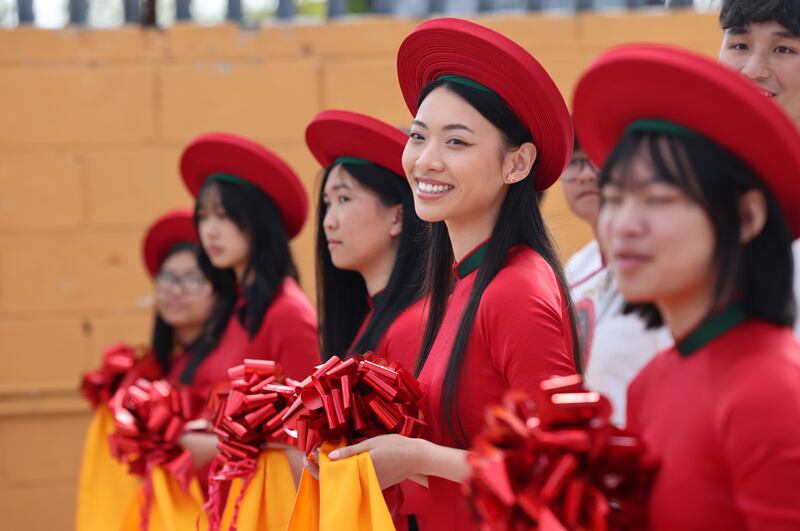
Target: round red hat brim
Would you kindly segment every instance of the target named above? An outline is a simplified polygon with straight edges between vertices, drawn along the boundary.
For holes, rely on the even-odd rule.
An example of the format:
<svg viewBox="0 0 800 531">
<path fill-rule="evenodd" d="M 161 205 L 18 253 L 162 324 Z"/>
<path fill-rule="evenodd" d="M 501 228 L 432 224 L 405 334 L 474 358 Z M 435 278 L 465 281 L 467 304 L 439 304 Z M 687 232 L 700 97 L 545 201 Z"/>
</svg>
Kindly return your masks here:
<svg viewBox="0 0 800 531">
<path fill-rule="evenodd" d="M 254 185 L 264 192 L 278 207 L 288 237 L 292 238 L 300 232 L 306 220 L 308 212 L 308 199 L 299 177 L 282 159 L 257 143 L 235 135 L 224 133 L 209 133 L 200 136 L 190 143 L 181 157 L 180 169 L 183 180 L 192 195 L 196 197 L 208 177 L 215 173 L 225 173 L 234 175 Z"/>
<path fill-rule="evenodd" d="M 193 212 L 189 210 L 181 209 L 169 212 L 158 218 L 149 228 L 146 233 L 143 244 L 143 259 L 147 270 L 152 278 L 158 273 L 165 257 L 171 248 L 179 244 L 199 244 L 199 239 L 195 228 Z"/>
<path fill-rule="evenodd" d="M 525 49 L 506 37 L 486 27 L 462 19 L 440 18 L 421 23 L 401 44 L 397 59 L 398 78 L 404 99 L 412 115 L 418 111 L 417 100 L 423 87 L 428 83 L 444 75 L 456 75 L 478 82 L 497 93 L 529 129 L 538 151 L 537 169 L 535 186 L 537 191 L 545 190 L 556 181 L 571 158 L 574 139 L 572 121 L 565 102 L 553 80 L 542 66 Z"/>
<path fill-rule="evenodd" d="M 582 76 L 576 87 L 573 104 L 576 126 L 582 146 L 590 158 L 601 167 L 623 135 L 627 126 L 639 119 L 660 119 L 683 126 L 708 138 L 738 157 L 757 173 L 778 201 L 795 237 L 800 236 L 800 188 L 797 184 L 800 173 L 800 131 L 780 107 L 763 95 L 754 84 L 736 72 L 700 55 L 667 45 L 628 45 L 610 50 L 599 57 Z"/>
<path fill-rule="evenodd" d="M 340 157 L 353 157 L 369 161 L 386 169 L 405 179 L 405 175 L 402 165 L 402 154 L 409 136 L 403 131 L 384 122 L 363 114 L 339 110 L 327 110 L 318 114 L 307 126 L 305 136 L 307 145 L 318 162 L 324 167 L 329 167 Z"/>
</svg>

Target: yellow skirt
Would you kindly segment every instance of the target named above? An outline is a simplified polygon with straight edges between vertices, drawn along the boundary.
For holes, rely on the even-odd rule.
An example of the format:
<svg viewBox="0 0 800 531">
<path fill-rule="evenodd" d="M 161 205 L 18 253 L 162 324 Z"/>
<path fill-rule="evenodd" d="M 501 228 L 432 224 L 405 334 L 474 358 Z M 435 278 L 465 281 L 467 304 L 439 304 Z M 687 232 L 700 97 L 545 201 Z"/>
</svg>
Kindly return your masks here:
<svg viewBox="0 0 800 531">
<path fill-rule="evenodd" d="M 76 531 L 112 531 L 120 529 L 126 516 L 126 510 L 130 505 L 139 484 L 138 478 L 129 474 L 126 466 L 113 458 L 108 441 L 109 436 L 114 432 L 115 426 L 113 415 L 107 405 L 102 404 L 94 412 L 85 441 L 79 477 L 76 517 Z"/>
</svg>

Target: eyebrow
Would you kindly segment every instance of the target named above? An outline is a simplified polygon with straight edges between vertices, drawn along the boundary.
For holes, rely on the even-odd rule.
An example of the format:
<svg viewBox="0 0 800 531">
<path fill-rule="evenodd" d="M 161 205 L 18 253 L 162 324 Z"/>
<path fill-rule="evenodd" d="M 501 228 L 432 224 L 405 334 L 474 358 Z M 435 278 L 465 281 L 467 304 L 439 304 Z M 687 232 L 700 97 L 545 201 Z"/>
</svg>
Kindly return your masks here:
<svg viewBox="0 0 800 531">
<path fill-rule="evenodd" d="M 337 184 L 333 186 L 332 185 L 331 192 L 336 191 L 342 189 L 351 189 L 347 184 L 343 183 L 339 184 Z M 323 192 L 323 197 L 327 197 L 328 193 L 329 192 Z"/>
<path fill-rule="evenodd" d="M 800 35 L 788 30 L 780 30 L 782 31 L 777 31 L 773 33 L 773 35 L 779 37 L 783 38 L 787 38 L 800 39 Z"/>
<path fill-rule="evenodd" d="M 474 134 L 475 133 L 472 129 L 465 125 L 458 123 L 454 124 L 449 124 L 443 127 L 444 132 L 445 131 L 460 130 L 464 130 Z M 425 123 L 418 120 L 413 120 L 412 125 L 417 125 L 423 128 L 428 129 L 428 127 Z"/>
</svg>

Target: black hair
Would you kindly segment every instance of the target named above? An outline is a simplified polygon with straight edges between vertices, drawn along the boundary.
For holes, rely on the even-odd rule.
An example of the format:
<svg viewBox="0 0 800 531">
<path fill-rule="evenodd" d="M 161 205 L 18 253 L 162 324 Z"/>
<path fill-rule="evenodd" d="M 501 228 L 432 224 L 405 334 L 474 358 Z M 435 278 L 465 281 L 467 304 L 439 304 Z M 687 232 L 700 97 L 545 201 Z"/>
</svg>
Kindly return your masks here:
<svg viewBox="0 0 800 531">
<path fill-rule="evenodd" d="M 163 374 L 167 375 L 172 367 L 172 359 L 175 343 L 174 328 L 165 321 L 156 311 L 152 331 L 151 348 L 157 362 Z M 199 249 L 199 245 L 191 243 L 180 243 L 171 247 L 165 254 L 161 261 L 162 264 L 172 256 L 180 252 L 189 252 L 197 260 Z M 210 351 L 210 346 L 202 334 L 190 345 L 186 345 L 186 350 L 193 356 L 205 357 Z"/>
<path fill-rule="evenodd" d="M 369 295 L 363 279 L 359 273 L 337 268 L 332 262 L 323 226 L 326 209 L 323 199 L 325 185 L 333 167 L 327 168 L 322 178 L 319 192 L 317 216 L 318 221 L 316 257 L 317 275 L 317 301 L 320 324 L 320 345 L 323 359 L 350 354 L 360 354 L 375 349 L 380 339 L 399 314 L 421 298 L 424 275 L 424 266 L 420 259 L 426 252 L 426 225 L 416 214 L 411 190 L 404 178 L 376 164 L 343 163 L 342 167 L 361 185 L 376 195 L 384 206 L 402 205 L 402 225 L 395 262 L 386 287 L 376 299 L 374 310 L 361 335 L 356 338 L 359 328 L 369 312 Z"/>
<path fill-rule="evenodd" d="M 773 196 L 753 171 L 741 160 L 712 141 L 699 135 L 670 135 L 645 132 L 628 132 L 621 140 L 609 157 L 599 176 L 599 188 L 615 183 L 624 186 L 631 173 L 629 168 L 635 158 L 642 155 L 648 157 L 657 179 L 677 187 L 704 209 L 709 218 L 715 234 L 713 265 L 718 274 L 714 295 L 714 307 L 718 308 L 740 299 L 748 315 L 779 325 L 792 326 L 795 320 L 796 306 L 793 294 L 793 258 L 791 248 L 791 234 L 782 212 Z M 741 224 L 738 201 L 742 194 L 753 189 L 761 191 L 766 198 L 767 210 L 766 224 L 760 233 L 746 244 L 742 244 L 738 228 Z M 663 325 L 663 319 L 655 305 L 651 304 L 627 304 L 623 311 L 640 315 L 649 329 Z"/>
<path fill-rule="evenodd" d="M 203 334 L 214 349 L 219 342 L 233 313 L 240 293 L 245 303 L 236 316 L 251 339 L 259 331 L 265 314 L 277 292 L 287 277 L 299 279 L 289 246 L 289 241 L 278 207 L 263 191 L 251 184 L 212 180 L 205 183 L 199 192 L 195 208 L 195 223 L 199 231 L 200 210 L 204 197 L 213 190 L 218 191 L 222 207 L 229 218 L 249 240 L 250 251 L 242 278 L 247 279 L 246 284 L 239 286 L 233 269 L 218 269 L 213 266 L 205 250 L 201 246 L 198 260 L 200 268 L 209 279 L 218 296 Z M 203 360 L 198 359 L 195 367 Z"/>
<path fill-rule="evenodd" d="M 581 358 L 572 303 L 560 262 L 535 198 L 535 184 L 537 168 L 535 163 L 528 177 L 511 185 L 501 207 L 498 219 L 487 245 L 486 257 L 480 267 L 458 327 L 448 361 L 442 389 L 442 414 L 455 441 L 464 447 L 468 442 L 458 411 L 460 375 L 470 334 L 483 292 L 502 267 L 511 248 L 520 244 L 533 249 L 550 265 L 558 281 L 570 315 L 570 323 L 564 323 L 572 329 L 574 359 L 577 371 L 581 372 Z M 453 280 L 452 266 L 453 252 L 445 222 L 431 223 L 426 290 L 430 298 L 428 320 L 416 371 L 420 373 L 428 357 L 443 320 Z M 423 87 L 418 100 L 420 105 L 435 88 L 444 87 L 464 100 L 501 131 L 507 146 L 518 146 L 533 141 L 530 131 L 496 93 L 442 80 L 433 80 Z"/>
<path fill-rule="evenodd" d="M 800 37 L 800 9 L 797 0 L 724 0 L 721 9 L 719 18 L 722 29 L 738 32 L 743 31 L 752 23 L 776 22 L 787 29 L 795 36 Z"/>
</svg>

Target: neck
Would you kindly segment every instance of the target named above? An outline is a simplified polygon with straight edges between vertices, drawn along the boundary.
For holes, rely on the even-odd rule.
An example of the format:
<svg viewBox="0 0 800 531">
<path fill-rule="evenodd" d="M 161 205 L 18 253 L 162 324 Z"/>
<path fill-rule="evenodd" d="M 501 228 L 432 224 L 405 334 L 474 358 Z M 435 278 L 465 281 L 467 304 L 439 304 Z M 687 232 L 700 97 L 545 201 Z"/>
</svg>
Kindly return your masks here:
<svg viewBox="0 0 800 531">
<path fill-rule="evenodd" d="M 202 331 L 202 324 L 198 324 L 194 325 L 190 325 L 178 326 L 174 328 L 174 336 L 175 346 L 184 349 L 198 339 Z"/>
<path fill-rule="evenodd" d="M 708 285 L 702 286 L 692 292 L 675 296 L 665 300 L 661 300 L 656 303 L 665 323 L 675 338 L 683 338 L 692 331 L 714 310 L 713 297 L 714 282 L 709 282 Z"/>
<path fill-rule="evenodd" d="M 499 209 L 487 212 L 481 216 L 468 221 L 454 220 L 445 220 L 454 255 L 455 261 L 459 262 L 468 254 L 482 243 L 490 238 L 499 217 Z"/>
<path fill-rule="evenodd" d="M 237 265 L 233 267 L 234 272 L 236 276 L 237 282 L 241 288 L 250 286 L 254 280 L 254 274 L 252 271 L 245 275 L 246 263 L 241 265 Z"/>
<path fill-rule="evenodd" d="M 397 245 L 394 245 L 390 251 L 383 253 L 371 263 L 359 269 L 358 273 L 362 276 L 366 285 L 369 296 L 371 297 L 385 289 L 390 277 L 395 264 L 397 253 Z"/>
</svg>

